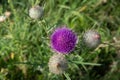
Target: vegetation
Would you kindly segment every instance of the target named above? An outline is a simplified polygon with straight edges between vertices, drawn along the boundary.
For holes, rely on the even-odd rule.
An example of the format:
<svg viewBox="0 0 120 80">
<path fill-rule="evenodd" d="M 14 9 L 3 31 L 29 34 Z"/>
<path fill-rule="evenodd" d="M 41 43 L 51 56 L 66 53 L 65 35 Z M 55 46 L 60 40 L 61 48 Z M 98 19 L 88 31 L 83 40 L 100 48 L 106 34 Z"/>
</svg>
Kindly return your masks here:
<svg viewBox="0 0 120 80">
<path fill-rule="evenodd" d="M 0 15 L 4 15 L 4 12 L 9 11 L 11 12 L 11 16 L 4 21 L 0 23 L 0 80 L 120 80 L 120 4 L 119 0 L 1 0 L 0 3 Z M 66 72 L 64 74 L 58 75 L 50 73 L 49 70 L 48 65 L 49 59 L 55 52 L 51 49 L 50 44 L 50 37 L 54 30 L 61 25 L 66 25 L 76 33 L 79 39 L 74 51 L 73 51 L 69 54 L 65 56 L 68 61 L 68 68 Z M 102 41 L 100 45 L 95 49 L 94 50 L 90 50 L 85 47 L 82 47 L 82 37 L 85 31 L 89 30 L 90 29 L 94 29 L 100 33 Z M 35 20 L 30 18 L 28 13 L 30 8 L 35 5 L 39 5 L 38 4 L 44 8 L 44 14 L 42 18 Z"/>
</svg>

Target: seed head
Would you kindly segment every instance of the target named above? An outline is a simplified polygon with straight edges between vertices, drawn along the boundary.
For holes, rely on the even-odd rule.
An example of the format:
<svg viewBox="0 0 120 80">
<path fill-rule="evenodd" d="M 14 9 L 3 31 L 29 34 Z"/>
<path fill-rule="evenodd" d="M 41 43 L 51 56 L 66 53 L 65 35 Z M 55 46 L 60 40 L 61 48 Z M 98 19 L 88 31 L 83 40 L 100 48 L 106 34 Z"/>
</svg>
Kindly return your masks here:
<svg viewBox="0 0 120 80">
<path fill-rule="evenodd" d="M 67 61 L 64 56 L 65 55 L 59 54 L 55 54 L 49 59 L 48 68 L 49 66 L 49 71 L 52 73 L 57 74 L 61 74 L 67 69 L 68 65 L 67 66 Z"/>
<path fill-rule="evenodd" d="M 62 28 L 59 28 L 55 30 L 51 36 L 51 45 L 54 50 L 61 53 L 66 54 L 73 50 L 73 48 L 74 48 L 76 44 L 77 36 L 76 37 L 75 33 L 71 32 L 73 31 L 65 27 Z"/>
<path fill-rule="evenodd" d="M 83 36 L 83 43 L 89 48 L 95 48 L 99 45 L 101 41 L 101 37 L 99 33 L 93 30 L 89 30 L 88 32 L 87 30 Z"/>
<path fill-rule="evenodd" d="M 43 15 L 43 11 L 44 13 L 43 7 L 41 7 L 38 5 L 33 7 L 29 10 L 29 16 L 34 19 L 38 19 L 42 17 Z"/>
</svg>

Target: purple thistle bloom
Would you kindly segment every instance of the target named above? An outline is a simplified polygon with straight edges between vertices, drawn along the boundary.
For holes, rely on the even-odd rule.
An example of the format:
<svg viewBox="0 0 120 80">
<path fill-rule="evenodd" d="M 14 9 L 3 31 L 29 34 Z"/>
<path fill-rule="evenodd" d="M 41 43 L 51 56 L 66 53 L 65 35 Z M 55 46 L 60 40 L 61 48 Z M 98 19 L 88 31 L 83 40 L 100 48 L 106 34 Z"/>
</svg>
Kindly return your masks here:
<svg viewBox="0 0 120 80">
<path fill-rule="evenodd" d="M 55 31 L 51 36 L 51 45 L 53 49 L 61 53 L 66 54 L 73 50 L 74 46 L 75 47 L 77 39 L 77 36 L 72 32 L 73 31 L 67 28 L 63 27 L 64 28 L 59 28 L 55 30 Z"/>
</svg>

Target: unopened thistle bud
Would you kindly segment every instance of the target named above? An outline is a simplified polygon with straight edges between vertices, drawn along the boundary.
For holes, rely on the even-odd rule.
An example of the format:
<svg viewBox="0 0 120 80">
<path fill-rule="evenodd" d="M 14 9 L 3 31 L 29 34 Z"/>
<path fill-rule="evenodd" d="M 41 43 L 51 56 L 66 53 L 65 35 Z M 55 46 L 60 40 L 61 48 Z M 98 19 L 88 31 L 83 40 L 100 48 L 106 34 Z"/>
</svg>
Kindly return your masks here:
<svg viewBox="0 0 120 80">
<path fill-rule="evenodd" d="M 89 30 L 88 32 L 87 30 L 83 36 L 83 43 L 84 43 L 86 47 L 91 48 L 96 48 L 101 42 L 101 37 L 99 33 L 93 30 Z"/>
<path fill-rule="evenodd" d="M 67 61 L 64 56 L 65 55 L 59 54 L 55 54 L 49 59 L 48 68 L 49 66 L 49 71 L 52 73 L 57 74 L 61 74 L 67 69 L 68 65 L 67 66 Z"/>
<path fill-rule="evenodd" d="M 43 11 L 44 13 L 43 7 L 41 7 L 38 5 L 36 6 L 35 6 L 31 8 L 30 8 L 29 12 L 29 16 L 34 19 L 38 19 L 42 17 L 43 15 Z"/>
<path fill-rule="evenodd" d="M 6 20 L 6 16 L 0 16 L 0 22 L 2 22 Z"/>
</svg>

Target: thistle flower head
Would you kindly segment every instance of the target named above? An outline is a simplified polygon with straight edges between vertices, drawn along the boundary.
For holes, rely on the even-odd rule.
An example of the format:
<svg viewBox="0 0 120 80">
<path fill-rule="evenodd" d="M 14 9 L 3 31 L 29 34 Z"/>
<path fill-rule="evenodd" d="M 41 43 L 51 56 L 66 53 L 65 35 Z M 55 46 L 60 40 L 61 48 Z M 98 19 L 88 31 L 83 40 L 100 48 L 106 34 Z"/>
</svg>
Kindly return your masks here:
<svg viewBox="0 0 120 80">
<path fill-rule="evenodd" d="M 49 71 L 52 73 L 57 74 L 61 74 L 67 69 L 68 65 L 67 66 L 67 61 L 64 56 L 65 55 L 59 54 L 55 54 L 49 59 L 48 68 L 49 66 Z"/>
<path fill-rule="evenodd" d="M 99 33 L 93 30 L 89 30 L 88 32 L 87 30 L 83 36 L 83 41 L 88 48 L 95 48 L 99 45 L 101 41 L 101 37 Z"/>
<path fill-rule="evenodd" d="M 34 19 L 38 19 L 38 18 L 42 17 L 44 11 L 42 6 L 41 8 L 38 4 L 37 6 L 35 6 L 31 8 L 30 8 L 29 12 L 29 16 Z"/>
<path fill-rule="evenodd" d="M 52 48 L 58 52 L 65 54 L 70 53 L 68 52 L 72 51 L 76 44 L 77 36 L 76 37 L 75 33 L 71 32 L 73 31 L 67 28 L 63 27 L 64 28 L 59 28 L 55 30 L 51 36 L 51 44 Z"/>
</svg>

